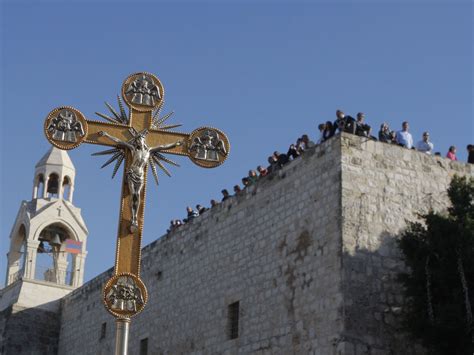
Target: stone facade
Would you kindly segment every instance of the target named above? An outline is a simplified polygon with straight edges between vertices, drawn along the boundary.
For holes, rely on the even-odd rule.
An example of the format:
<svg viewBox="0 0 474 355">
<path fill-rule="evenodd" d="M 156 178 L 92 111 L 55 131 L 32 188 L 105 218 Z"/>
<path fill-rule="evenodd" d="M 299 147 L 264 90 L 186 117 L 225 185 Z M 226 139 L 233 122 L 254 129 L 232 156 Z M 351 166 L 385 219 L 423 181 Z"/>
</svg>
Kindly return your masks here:
<svg viewBox="0 0 474 355">
<path fill-rule="evenodd" d="M 306 353 L 317 350 L 323 355 L 333 350 L 333 342 L 343 331 L 341 253 L 341 189 L 340 140 L 334 139 L 290 164 L 276 174 L 264 179 L 238 196 L 227 200 L 190 223 L 146 246 L 143 251 L 142 276 L 150 295 L 145 311 L 133 319 L 131 330 L 130 353 L 138 353 L 141 339 L 148 338 L 148 354 L 177 354 L 276 353 L 287 354 L 291 352 Z M 106 278 L 102 275 L 63 299 L 63 309 L 59 353 L 107 354 L 113 348 L 114 322 L 101 305 L 101 289 Z M 230 341 L 228 332 L 228 304 L 240 301 L 239 338 Z M 102 322 L 107 322 L 107 337 L 100 340 Z"/>
<path fill-rule="evenodd" d="M 37 355 L 56 354 L 58 350 L 58 344 L 60 317 L 60 313 L 47 311 L 39 308 L 23 307 L 16 305 L 12 305 L 0 312 L 0 342 L 1 346 L 0 351 L 1 354 L 22 354 Z"/>
<path fill-rule="evenodd" d="M 60 325 L 60 299 L 72 291 L 74 287 L 35 280 L 21 279 L 0 290 L 0 354 L 39 354 L 57 354 Z"/>
<path fill-rule="evenodd" d="M 395 243 L 395 237 L 418 212 L 425 212 L 430 208 L 441 210 L 447 206 L 446 188 L 454 173 L 473 175 L 473 167 L 398 147 L 344 135 L 321 145 L 267 178 L 176 231 L 143 248 L 143 278 L 149 289 L 150 299 L 145 311 L 134 319 L 131 330 L 130 352 L 138 352 L 141 339 L 148 338 L 148 349 L 150 354 L 222 354 L 245 353 L 268 354 L 412 354 L 423 351 L 407 341 L 396 326 L 404 303 L 394 277 L 402 266 Z M 107 277 L 102 275 L 87 285 L 64 298 L 59 353 L 68 354 L 80 348 L 83 353 L 109 353 L 113 348 L 113 319 L 106 314 L 100 301 L 102 285 Z M 240 305 L 239 338 L 231 340 L 228 333 L 228 305 L 237 301 Z M 102 323 L 106 323 L 107 335 L 100 334 Z"/>
<path fill-rule="evenodd" d="M 142 276 L 149 292 L 149 301 L 143 313 L 134 318 L 131 327 L 129 352 L 136 355 L 147 338 L 148 354 L 358 354 L 423 354 L 422 349 L 409 342 L 397 327 L 404 303 L 394 277 L 404 267 L 395 245 L 396 237 L 406 225 L 406 221 L 416 219 L 416 212 L 445 209 L 448 203 L 446 189 L 453 174 L 474 176 L 473 166 L 423 154 L 406 149 L 343 134 L 311 150 L 276 173 L 267 177 L 177 230 L 162 237 L 143 249 Z M 114 345 L 115 320 L 105 311 L 101 301 L 102 286 L 113 271 L 109 270 L 62 298 L 58 354 L 112 354 Z M 239 301 L 238 337 L 232 340 L 229 331 L 229 305 Z"/>
<path fill-rule="evenodd" d="M 344 349 L 343 354 L 418 354 L 423 353 L 419 347 L 407 341 L 400 331 L 399 319 L 403 309 L 403 299 L 400 286 L 396 281 L 397 274 L 404 266 L 396 245 L 396 237 L 406 226 L 408 221 L 415 221 L 418 213 L 425 213 L 430 210 L 439 211 L 445 210 L 448 204 L 447 188 L 454 174 L 474 176 L 473 165 L 450 161 L 444 158 L 432 156 L 398 147 L 348 136 L 344 136 L 341 143 L 342 169 L 342 249 L 344 329 L 338 340 Z"/>
</svg>

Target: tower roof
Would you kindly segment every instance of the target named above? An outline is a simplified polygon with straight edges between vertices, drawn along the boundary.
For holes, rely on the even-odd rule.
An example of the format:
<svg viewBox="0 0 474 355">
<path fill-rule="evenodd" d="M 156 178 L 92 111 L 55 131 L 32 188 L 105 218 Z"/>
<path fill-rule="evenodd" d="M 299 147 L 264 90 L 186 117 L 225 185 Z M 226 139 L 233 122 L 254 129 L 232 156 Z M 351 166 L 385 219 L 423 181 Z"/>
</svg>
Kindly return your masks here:
<svg viewBox="0 0 474 355">
<path fill-rule="evenodd" d="M 75 170 L 75 168 L 67 152 L 67 151 L 59 149 L 53 146 L 49 150 L 39 161 L 36 165 L 36 168 L 47 165 L 60 165 Z"/>
</svg>

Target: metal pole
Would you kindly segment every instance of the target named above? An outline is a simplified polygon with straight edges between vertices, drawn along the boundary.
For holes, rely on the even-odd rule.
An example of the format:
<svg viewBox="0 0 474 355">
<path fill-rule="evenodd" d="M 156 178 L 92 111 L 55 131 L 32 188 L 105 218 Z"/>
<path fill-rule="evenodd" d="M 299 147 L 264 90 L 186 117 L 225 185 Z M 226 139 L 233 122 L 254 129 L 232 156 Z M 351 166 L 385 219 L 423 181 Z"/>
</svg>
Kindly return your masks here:
<svg viewBox="0 0 474 355">
<path fill-rule="evenodd" d="M 130 323 L 130 319 L 124 318 L 116 318 L 116 332 L 115 351 L 115 355 L 128 355 L 128 342 Z"/>
</svg>

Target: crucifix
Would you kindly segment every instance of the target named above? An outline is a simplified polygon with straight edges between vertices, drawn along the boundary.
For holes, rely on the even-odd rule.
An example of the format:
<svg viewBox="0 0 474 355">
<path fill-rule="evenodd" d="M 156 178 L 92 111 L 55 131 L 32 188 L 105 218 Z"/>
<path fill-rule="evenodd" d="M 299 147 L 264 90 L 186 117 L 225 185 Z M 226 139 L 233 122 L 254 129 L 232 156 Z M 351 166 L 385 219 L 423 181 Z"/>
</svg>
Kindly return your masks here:
<svg viewBox="0 0 474 355">
<path fill-rule="evenodd" d="M 208 127 L 200 127 L 189 134 L 171 131 L 181 125 L 168 125 L 164 123 L 172 113 L 160 117 L 160 112 L 164 102 L 164 86 L 154 74 L 143 72 L 130 75 L 123 83 L 121 91 L 123 100 L 118 96 L 118 111 L 106 102 L 110 114 L 95 113 L 108 122 L 87 119 L 78 109 L 67 106 L 58 107 L 50 112 L 45 120 L 44 131 L 49 142 L 58 148 L 67 150 L 75 148 L 84 142 L 110 147 L 106 150 L 92 155 L 111 155 L 102 167 L 115 162 L 112 179 L 124 161 L 124 178 L 122 184 L 119 225 L 116 246 L 116 257 L 113 276 L 107 282 L 103 290 L 103 301 L 106 308 L 116 319 L 117 326 L 115 350 L 115 354 L 127 354 L 129 328 L 132 317 L 142 311 L 148 299 L 147 290 L 140 277 L 141 242 L 144 220 L 145 198 L 148 168 L 150 168 L 157 183 L 158 179 L 157 167 L 170 175 L 164 163 L 179 166 L 165 154 L 187 156 L 200 167 L 211 168 L 221 165 L 229 155 L 230 145 L 225 134 L 216 128 Z M 124 102 L 129 108 L 127 113 Z"/>
</svg>

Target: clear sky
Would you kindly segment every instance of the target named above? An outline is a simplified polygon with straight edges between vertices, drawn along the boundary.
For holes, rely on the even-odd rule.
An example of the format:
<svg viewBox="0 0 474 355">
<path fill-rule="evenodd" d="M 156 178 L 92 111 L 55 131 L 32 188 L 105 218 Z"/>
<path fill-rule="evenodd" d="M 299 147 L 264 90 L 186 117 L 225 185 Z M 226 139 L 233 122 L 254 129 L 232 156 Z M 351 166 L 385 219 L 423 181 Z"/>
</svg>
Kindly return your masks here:
<svg viewBox="0 0 474 355">
<path fill-rule="evenodd" d="M 210 170 L 199 168 L 185 158 L 178 158 L 181 168 L 171 168 L 173 178 L 162 176 L 159 188 L 150 184 L 147 193 L 144 246 L 164 234 L 171 219 L 184 217 L 186 205 L 209 204 L 210 198 L 220 198 L 221 188 L 231 189 L 249 170 L 264 162 L 273 150 L 283 151 L 303 133 L 316 137 L 317 123 L 335 119 L 335 111 L 339 108 L 352 115 L 362 111 L 376 131 L 384 120 L 394 129 L 399 129 L 403 120 L 409 121 L 416 142 L 424 130 L 429 131 L 436 150 L 445 155 L 450 144 L 458 147 L 458 158 L 466 160 L 465 146 L 473 141 L 472 2 L 444 1 L 316 2 L 215 2 L 63 1 L 7 1 L 2 3 L 1 40 L 1 183 L 0 286 L 5 272 L 10 230 L 22 200 L 31 198 L 34 165 L 49 148 L 42 131 L 44 118 L 51 109 L 63 105 L 72 105 L 92 119 L 95 111 L 105 112 L 104 100 L 114 104 L 123 80 L 132 72 L 149 71 L 159 76 L 166 90 L 164 112 L 175 110 L 173 122 L 184 124 L 181 130 L 189 132 L 202 125 L 218 127 L 227 133 L 232 145 L 230 157 L 223 166 Z M 85 279 L 90 279 L 113 264 L 122 173 L 111 181 L 111 168 L 99 169 L 105 159 L 89 155 L 101 148 L 84 144 L 69 153 L 77 169 L 74 204 L 80 208 L 90 231 Z"/>
</svg>

